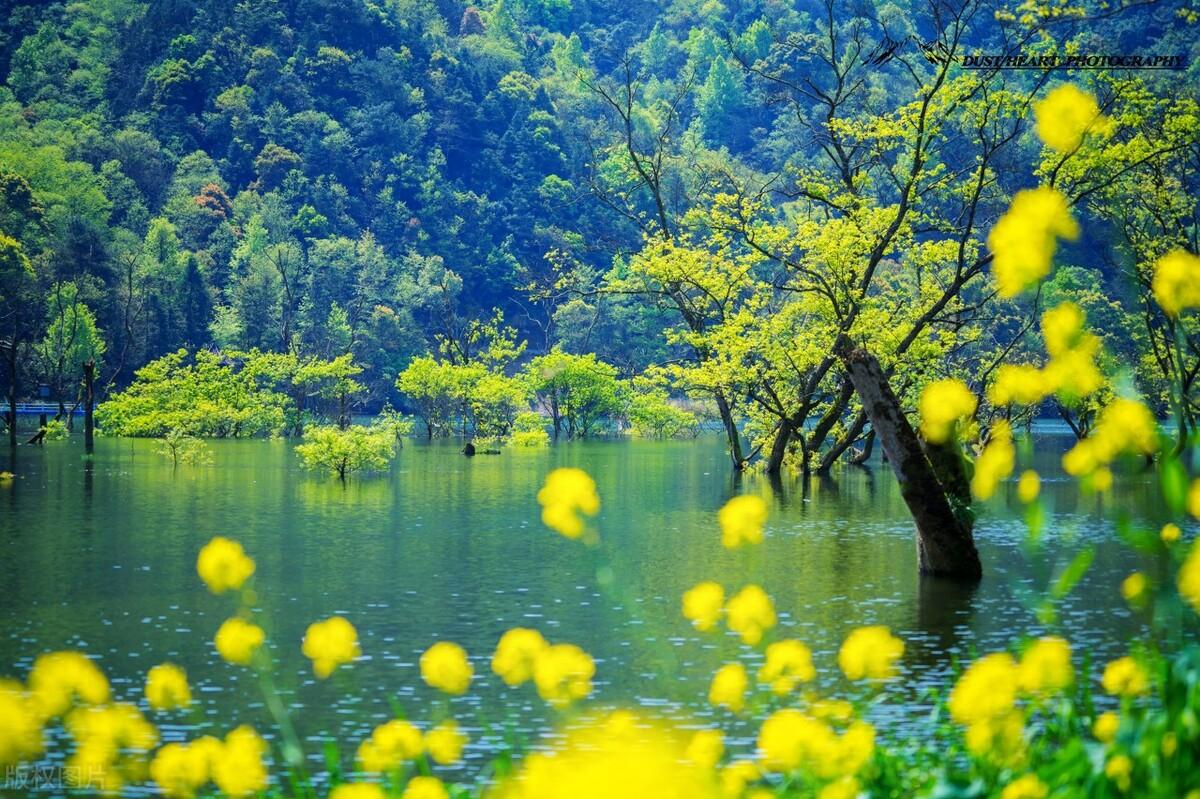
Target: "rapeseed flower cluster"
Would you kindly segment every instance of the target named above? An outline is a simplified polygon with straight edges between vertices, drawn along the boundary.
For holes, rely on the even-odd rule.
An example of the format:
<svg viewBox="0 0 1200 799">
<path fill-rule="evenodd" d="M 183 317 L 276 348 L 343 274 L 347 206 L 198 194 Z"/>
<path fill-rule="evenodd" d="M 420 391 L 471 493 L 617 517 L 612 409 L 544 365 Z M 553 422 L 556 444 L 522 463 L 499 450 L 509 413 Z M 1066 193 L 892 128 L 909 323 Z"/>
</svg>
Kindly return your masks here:
<svg viewBox="0 0 1200 799">
<path fill-rule="evenodd" d="M 583 470 L 576 468 L 559 468 L 551 472 L 537 495 L 537 500 L 542 507 L 542 520 L 544 524 L 567 538 L 578 539 L 583 535 L 586 526 L 581 516 L 595 516 L 600 510 L 600 501 L 594 480 Z"/>
<path fill-rule="evenodd" d="M 763 528 L 768 516 L 767 504 L 762 497 L 754 495 L 742 495 L 730 499 L 718 512 L 717 518 L 721 531 L 723 546 L 728 549 L 734 549 L 744 544 L 758 544 L 763 540 Z"/>
<path fill-rule="evenodd" d="M 1150 455 L 1159 450 L 1159 432 L 1157 423 L 1150 409 L 1136 399 L 1116 398 L 1099 412 L 1092 434 L 1077 442 L 1062 458 L 1063 469 L 1069 474 L 1078 477 L 1099 477 L 1102 488 L 1111 483 L 1111 473 L 1107 467 L 1119 456 L 1126 453 Z"/>
<path fill-rule="evenodd" d="M 856 681 L 861 680 L 883 681 L 892 678 L 895 674 L 897 662 L 904 652 L 904 642 L 893 636 L 887 627 L 877 625 L 857 628 L 846 637 L 838 653 L 838 664 L 848 679 Z"/>
<path fill-rule="evenodd" d="M 592 689 L 592 679 L 595 674 L 595 664 L 591 656 L 579 647 L 572 644 L 550 644 L 538 631 L 525 628 L 514 628 L 506 631 L 499 641 L 492 659 L 492 670 L 511 688 L 532 680 L 541 698 L 555 707 L 562 708 L 588 696 Z"/>
<path fill-rule="evenodd" d="M 212 593 L 220 594 L 241 588 L 245 582 L 255 572 L 255 562 L 247 556 L 241 544 L 237 542 L 218 535 L 202 548 L 197 559 L 197 572 Z"/>
<path fill-rule="evenodd" d="M 157 710 L 169 710 L 186 707 L 191 704 L 192 698 L 186 675 L 183 669 L 173 664 L 164 663 L 153 667 L 148 671 L 145 687 L 145 695 L 151 707 Z"/>
<path fill-rule="evenodd" d="M 974 497 L 981 500 L 989 499 L 995 492 L 999 485 L 1013 473 L 1015 467 L 1016 451 L 1013 441 L 1011 427 L 1007 420 L 998 420 L 992 426 L 986 444 L 975 460 L 974 469 L 970 482 L 971 492 Z"/>
<path fill-rule="evenodd" d="M 988 397 L 995 406 L 1036 405 L 1049 396 L 1056 394 L 1069 401 L 1093 394 L 1103 386 L 1104 380 L 1097 363 L 1102 349 L 1099 338 L 1085 329 L 1086 315 L 1075 303 L 1064 302 L 1043 314 L 1041 321 L 1042 333 L 1049 358 L 1043 369 L 1027 364 L 1003 364 L 997 369 L 996 378 L 988 390 Z"/>
<path fill-rule="evenodd" d="M 425 743 L 421 731 L 413 724 L 405 720 L 394 719 L 377 726 L 369 737 L 359 745 L 355 759 L 363 771 L 381 773 L 398 769 L 404 762 L 414 760 L 424 752 Z"/>
<path fill-rule="evenodd" d="M 467 691 L 473 676 L 473 669 L 468 660 L 466 651 L 457 643 L 442 641 L 434 644 L 423 653 L 419 660 L 420 671 L 423 679 L 429 686 L 451 695 L 461 695 Z"/>
<path fill-rule="evenodd" d="M 331 675 L 337 667 L 351 662 L 361 654 L 356 631 L 352 624 L 342 617 L 335 616 L 323 621 L 313 623 L 308 628 L 302 643 L 302 653 L 312 661 L 316 676 L 323 679 Z"/>
<path fill-rule="evenodd" d="M 1067 198 L 1054 188 L 1040 187 L 1017 192 L 1005 214 L 1000 217 L 988 236 L 987 243 L 993 255 L 993 272 L 999 295 L 1006 298 L 1014 297 L 1049 275 L 1059 239 L 1074 240 L 1079 236 L 1079 226 L 1071 214 Z"/>
<path fill-rule="evenodd" d="M 1062 153 L 1069 153 L 1077 149 L 1087 133 L 1107 135 L 1113 131 L 1113 121 L 1102 115 L 1094 96 L 1069 82 L 1055 88 L 1042 100 L 1035 103 L 1033 107 L 1036 123 L 1036 134 L 1048 146 Z"/>
<path fill-rule="evenodd" d="M 1166 314 L 1171 317 L 1178 317 L 1183 310 L 1200 307 L 1200 257 L 1183 250 L 1173 250 L 1160 258 L 1155 262 L 1151 288 L 1156 301 Z"/>
<path fill-rule="evenodd" d="M 972 418 L 977 408 L 977 399 L 964 382 L 956 379 L 943 379 L 928 384 L 922 392 L 919 403 L 921 433 L 927 441 L 940 444 L 952 439 L 957 425 Z"/>
</svg>

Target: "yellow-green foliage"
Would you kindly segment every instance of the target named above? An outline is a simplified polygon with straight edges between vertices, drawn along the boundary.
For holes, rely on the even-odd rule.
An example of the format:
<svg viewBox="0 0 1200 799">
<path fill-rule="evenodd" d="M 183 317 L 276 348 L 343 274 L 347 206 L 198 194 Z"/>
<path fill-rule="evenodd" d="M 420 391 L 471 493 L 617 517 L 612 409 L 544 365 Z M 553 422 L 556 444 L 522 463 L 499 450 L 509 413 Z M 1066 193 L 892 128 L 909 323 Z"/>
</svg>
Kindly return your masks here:
<svg viewBox="0 0 1200 799">
<path fill-rule="evenodd" d="M 349 473 L 363 471 L 379 471 L 387 468 L 395 452 L 396 434 L 390 426 L 372 426 L 352 425 L 342 429 L 335 425 L 322 426 L 311 426 L 304 431 L 304 442 L 296 446 L 295 450 L 305 468 L 312 470 L 328 470 L 343 480 Z"/>
</svg>

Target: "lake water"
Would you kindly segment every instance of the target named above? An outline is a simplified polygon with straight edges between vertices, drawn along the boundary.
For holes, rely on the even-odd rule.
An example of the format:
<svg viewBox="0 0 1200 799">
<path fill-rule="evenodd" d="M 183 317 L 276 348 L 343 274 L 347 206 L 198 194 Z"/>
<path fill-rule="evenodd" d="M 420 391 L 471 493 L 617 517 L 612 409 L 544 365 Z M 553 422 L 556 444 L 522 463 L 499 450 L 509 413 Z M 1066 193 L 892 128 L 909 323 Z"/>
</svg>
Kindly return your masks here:
<svg viewBox="0 0 1200 799">
<path fill-rule="evenodd" d="M 450 709 L 472 733 L 469 758 L 480 761 L 496 746 L 503 723 L 532 735 L 549 721 L 531 686 L 507 691 L 488 667 L 499 634 L 515 625 L 536 627 L 551 640 L 578 643 L 598 660 L 596 702 L 676 707 L 702 722 L 711 712 L 704 700 L 712 670 L 739 650 L 737 639 L 695 633 L 679 615 L 680 594 L 699 580 L 716 579 L 730 588 L 759 581 L 775 600 L 782 632 L 812 646 L 823 687 L 838 688 L 835 651 L 849 628 L 884 623 L 905 640 L 904 675 L 877 714 L 883 734 L 899 733 L 923 723 L 924 690 L 945 680 L 955 658 L 1006 646 L 1020 630 L 1038 631 L 1027 595 L 1040 591 L 1082 545 L 1095 546 L 1095 564 L 1062 609 L 1058 631 L 1095 659 L 1119 652 L 1142 625 L 1119 598 L 1118 582 L 1141 563 L 1116 540 L 1108 518 L 1124 511 L 1157 526 L 1160 502 L 1148 476 L 1122 475 L 1110 497 L 1083 497 L 1055 468 L 1066 439 L 1049 435 L 1040 441 L 1044 496 L 1051 510 L 1044 551 L 1029 555 L 1012 484 L 984 509 L 975 532 L 987 576 L 975 590 L 917 578 L 911 522 L 887 465 L 846 469 L 828 480 L 786 479 L 774 488 L 762 477 L 733 478 L 717 437 L 683 442 L 588 442 L 467 460 L 450 444 L 407 442 L 388 474 L 341 482 L 301 470 L 288 441 L 214 441 L 215 465 L 174 470 L 149 441 L 100 439 L 90 462 L 76 442 L 21 448 L 0 466 L 18 475 L 0 493 L 0 673 L 24 677 L 36 653 L 80 647 L 99 659 L 121 698 L 140 699 L 145 670 L 166 659 L 185 666 L 200 704 L 192 715 L 158 717 L 167 740 L 226 730 L 241 721 L 268 727 L 257 684 L 248 671 L 220 661 L 210 641 L 233 600 L 208 594 L 194 571 L 196 552 L 214 534 L 238 538 L 258 563 L 254 584 L 279 668 L 277 678 L 313 757 L 328 734 L 351 748 L 398 703 L 418 722 Z M 547 472 L 560 465 L 580 466 L 595 476 L 604 506 L 595 523 L 603 541 L 595 550 L 562 538 L 540 525 L 535 495 Z M 336 612 L 358 628 L 364 659 L 318 682 L 299 649 L 306 625 Z M 771 516 L 763 546 L 729 553 L 720 547 L 714 512 L 731 496 L 744 490 L 771 493 Z M 443 637 L 464 645 L 472 656 L 477 679 L 465 697 L 441 700 L 420 681 L 416 657 Z"/>
</svg>

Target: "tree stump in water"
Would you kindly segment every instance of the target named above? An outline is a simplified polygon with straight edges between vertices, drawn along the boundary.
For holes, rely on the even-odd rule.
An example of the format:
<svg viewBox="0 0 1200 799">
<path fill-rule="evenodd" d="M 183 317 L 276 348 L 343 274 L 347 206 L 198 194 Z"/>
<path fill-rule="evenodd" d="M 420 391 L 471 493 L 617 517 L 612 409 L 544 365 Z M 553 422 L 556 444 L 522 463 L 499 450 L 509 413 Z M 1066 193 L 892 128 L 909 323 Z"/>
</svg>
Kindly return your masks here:
<svg viewBox="0 0 1200 799">
<path fill-rule="evenodd" d="M 472 442 L 467 442 L 462 450 L 462 454 L 469 457 L 476 455 L 476 450 Z"/>
<path fill-rule="evenodd" d="M 982 568 L 972 535 L 965 478 L 961 473 L 961 464 L 955 465 L 949 462 L 949 454 L 944 451 L 933 452 L 933 461 L 904 414 L 894 393 L 876 358 L 863 348 L 852 348 L 848 340 L 842 339 L 836 348 L 866 412 L 887 460 L 898 480 L 902 496 L 915 521 L 919 569 L 921 574 L 973 581 L 981 578 Z"/>
</svg>

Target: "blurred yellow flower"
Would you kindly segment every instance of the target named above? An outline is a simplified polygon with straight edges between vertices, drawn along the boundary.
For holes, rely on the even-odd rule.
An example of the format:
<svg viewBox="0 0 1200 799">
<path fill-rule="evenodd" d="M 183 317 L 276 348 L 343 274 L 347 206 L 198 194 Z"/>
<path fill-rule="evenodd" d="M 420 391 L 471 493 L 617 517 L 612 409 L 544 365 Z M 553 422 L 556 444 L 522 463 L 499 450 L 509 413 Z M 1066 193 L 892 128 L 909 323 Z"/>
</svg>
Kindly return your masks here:
<svg viewBox="0 0 1200 799">
<path fill-rule="evenodd" d="M 171 663 L 164 663 L 153 667 L 148 671 L 145 687 L 145 695 L 151 707 L 157 710 L 167 710 L 189 706 L 192 699 L 185 671 L 181 668 Z"/>
<path fill-rule="evenodd" d="M 411 722 L 395 719 L 377 726 L 372 732 L 371 736 L 361 743 L 356 754 L 356 760 L 363 771 L 380 773 L 395 770 L 405 761 L 418 758 L 425 748 L 421 732 Z"/>
<path fill-rule="evenodd" d="M 763 528 L 768 516 L 767 503 L 758 495 L 740 495 L 732 498 L 719 510 L 717 516 L 722 535 L 722 544 L 725 548 L 734 549 L 744 544 L 758 544 L 763 540 Z"/>
<path fill-rule="evenodd" d="M 1160 750 L 1165 759 L 1173 757 L 1178 747 L 1178 736 L 1173 732 L 1167 731 L 1163 736 L 1160 746 Z"/>
<path fill-rule="evenodd" d="M 1143 404 L 1135 400 L 1118 398 L 1106 405 L 1100 412 L 1091 435 L 1077 442 L 1062 458 L 1063 469 L 1069 474 L 1080 477 L 1095 473 L 1124 453 L 1151 455 L 1158 451 L 1159 443 L 1158 426 L 1151 411 Z M 1103 490 L 1094 483 L 1095 490 Z M 1111 484 L 1111 473 L 1107 480 Z"/>
<path fill-rule="evenodd" d="M 1039 403 L 1054 390 L 1048 378 L 1038 367 L 1028 364 L 1003 364 L 996 370 L 996 378 L 988 390 L 988 396 L 993 405 L 1004 406 L 1013 404 L 1024 405 L 1033 405 Z"/>
<path fill-rule="evenodd" d="M 1071 215 L 1066 197 L 1052 187 L 1040 187 L 1035 189 L 1020 191 L 1015 195 L 1008 210 L 997 222 L 988 235 L 987 243 L 994 256 L 993 272 L 999 295 L 1005 298 L 1014 297 L 1049 274 L 1059 238 L 1073 240 L 1079 236 L 1079 226 Z"/>
<path fill-rule="evenodd" d="M 463 750 L 468 742 L 468 736 L 461 731 L 457 723 L 453 720 L 445 720 L 426 733 L 424 739 L 426 751 L 435 762 L 442 765 L 449 765 L 457 762 L 461 759 Z"/>
<path fill-rule="evenodd" d="M 217 631 L 214 641 L 218 653 L 228 662 L 240 665 L 250 665 L 255 654 L 265 640 L 265 632 L 258 626 L 237 617 L 232 617 L 224 622 Z"/>
<path fill-rule="evenodd" d="M 408 782 L 402 795 L 402 799 L 449 799 L 449 793 L 440 779 L 430 776 L 414 776 Z"/>
<path fill-rule="evenodd" d="M 110 795 L 119 792 L 135 764 L 140 765 L 158 740 L 157 729 L 145 719 L 134 705 L 119 702 L 107 705 L 78 707 L 65 716 L 65 727 L 75 741 L 74 752 L 66 762 L 67 768 L 89 776 L 89 787 Z"/>
<path fill-rule="evenodd" d="M 36 703 L 18 681 L 0 677 L 0 719 L 4 719 L 0 726 L 0 767 L 11 766 L 36 757 L 43 750 L 43 739 L 42 716 Z"/>
<path fill-rule="evenodd" d="M 880 625 L 860 627 L 852 631 L 843 642 L 838 654 L 838 665 L 849 680 L 887 680 L 895 675 L 897 662 L 904 652 L 904 642 L 892 635 L 888 627 Z"/>
<path fill-rule="evenodd" d="M 731 598 L 726 607 L 727 622 L 730 629 L 738 633 L 744 643 L 753 646 L 760 642 L 764 632 L 775 626 L 776 618 L 773 604 L 770 598 L 762 588 L 756 585 L 748 585 Z"/>
<path fill-rule="evenodd" d="M 855 799 L 859 794 L 860 786 L 858 780 L 851 776 L 844 776 L 821 788 L 817 795 L 817 799 Z"/>
<path fill-rule="evenodd" d="M 608 799 L 646 797 L 657 799 L 715 799 L 719 795 L 714 772 L 686 758 L 684 740 L 678 735 L 656 723 L 625 712 L 615 712 L 606 717 L 588 719 L 568 729 L 550 750 L 529 755 L 512 778 L 501 786 L 498 795 L 504 799 Z"/>
<path fill-rule="evenodd" d="M 1048 795 L 1050 789 L 1034 774 L 1030 773 L 1022 776 L 1007 785 L 1002 792 L 1001 799 L 1045 799 Z"/>
<path fill-rule="evenodd" d="M 718 729 L 705 729 L 694 732 L 685 750 L 686 759 L 699 766 L 706 768 L 715 768 L 724 753 L 724 734 Z"/>
<path fill-rule="evenodd" d="M 302 643 L 302 653 L 312 661 L 316 676 L 323 679 L 329 677 L 337 667 L 351 662 L 361 654 L 356 631 L 353 625 L 347 620 L 337 615 L 325 620 L 313 623 L 308 627 Z"/>
<path fill-rule="evenodd" d="M 442 641 L 434 644 L 421 655 L 419 663 L 422 677 L 429 686 L 451 695 L 461 695 L 467 691 L 473 675 L 473 670 L 468 660 L 466 651 L 460 645 L 447 641 Z"/>
<path fill-rule="evenodd" d="M 695 628 L 700 631 L 708 631 L 714 628 L 719 620 L 723 608 L 725 596 L 723 587 L 712 581 L 697 584 L 683 594 L 682 603 L 682 612 L 684 617 L 690 620 Z"/>
<path fill-rule="evenodd" d="M 556 707 L 564 707 L 587 696 L 592 691 L 592 679 L 595 674 L 595 663 L 591 656 L 579 647 L 572 644 L 555 644 L 542 651 L 535 660 L 533 678 L 540 697 Z"/>
<path fill-rule="evenodd" d="M 1181 566 L 1177 576 L 1177 586 L 1181 595 L 1193 608 L 1196 612 L 1200 613 L 1200 541 L 1193 543 L 1186 558 Z"/>
<path fill-rule="evenodd" d="M 1129 697 L 1144 694 L 1149 688 L 1148 678 L 1144 670 L 1133 658 L 1126 656 L 1108 663 L 1103 673 L 1101 682 L 1104 689 L 1110 694 Z"/>
<path fill-rule="evenodd" d="M 1113 712 L 1109 711 L 1103 713 L 1098 716 L 1093 725 L 1093 735 L 1100 741 L 1104 743 L 1109 743 L 1114 740 L 1118 731 L 1120 724 L 1119 716 Z"/>
<path fill-rule="evenodd" d="M 977 405 L 977 399 L 964 382 L 956 379 L 943 379 L 929 383 L 923 390 L 919 402 L 920 420 L 920 430 L 925 439 L 933 443 L 943 443 L 952 438 L 956 425 L 961 421 L 968 420 L 974 415 Z"/>
<path fill-rule="evenodd" d="M 267 770 L 264 759 L 269 746 L 253 728 L 243 724 L 227 734 L 220 751 L 213 761 L 213 780 L 221 791 L 235 799 L 266 790 L 267 785 Z"/>
<path fill-rule="evenodd" d="M 1102 115 L 1095 99 L 1091 94 L 1070 83 L 1065 83 L 1055 88 L 1043 99 L 1034 103 L 1033 108 L 1036 121 L 1036 134 L 1046 145 L 1062 153 L 1072 152 L 1081 144 L 1085 133 L 1109 134 L 1113 127 L 1112 122 Z"/>
<path fill-rule="evenodd" d="M 800 641 L 789 639 L 770 644 L 766 649 L 764 663 L 758 673 L 757 678 L 760 683 L 768 684 L 773 692 L 780 695 L 789 694 L 799 683 L 811 681 L 816 675 L 812 660 L 811 651 Z"/>
<path fill-rule="evenodd" d="M 1171 544 L 1176 542 L 1180 539 L 1182 532 L 1178 525 L 1171 523 L 1166 523 L 1162 528 L 1160 534 L 1161 540 L 1166 544 Z"/>
<path fill-rule="evenodd" d="M 1168 316 L 1177 317 L 1183 310 L 1200 306 L 1200 257 L 1183 250 L 1175 250 L 1157 259 L 1152 280 L 1152 290 L 1156 301 Z"/>
<path fill-rule="evenodd" d="M 1123 580 L 1121 586 L 1121 592 L 1124 599 L 1131 604 L 1136 604 L 1141 602 L 1145 595 L 1149 586 L 1148 580 L 1145 574 L 1141 572 L 1134 572 Z"/>
<path fill-rule="evenodd" d="M 744 709 L 745 697 L 749 682 L 745 667 L 740 663 L 722 665 L 715 673 L 710 686 L 708 697 L 710 704 L 719 707 L 725 707 L 734 712 L 740 712 Z"/>
<path fill-rule="evenodd" d="M 212 593 L 219 594 L 240 588 L 255 571 L 255 563 L 246 554 L 240 543 L 221 536 L 216 536 L 201 549 L 197 561 L 197 572 Z"/>
<path fill-rule="evenodd" d="M 1186 501 L 1187 510 L 1189 514 L 1195 518 L 1200 518 L 1200 478 L 1196 478 L 1190 483 Z"/>
<path fill-rule="evenodd" d="M 219 740 L 210 736 L 203 736 L 188 743 L 168 743 L 158 750 L 150 764 L 150 777 L 160 788 L 163 794 L 174 799 L 189 799 L 211 779 L 212 765 L 215 759 L 220 756 L 222 745 Z"/>
<path fill-rule="evenodd" d="M 1036 500 L 1040 492 L 1040 478 L 1037 472 L 1033 470 L 1025 470 L 1019 477 L 1017 485 L 1017 492 L 1018 498 L 1022 503 L 1027 504 L 1031 503 Z"/>
<path fill-rule="evenodd" d="M 741 799 L 748 784 L 757 780 L 763 775 L 755 762 L 748 760 L 741 760 L 732 763 L 719 771 L 719 777 L 722 795 L 728 799 Z"/>
<path fill-rule="evenodd" d="M 1023 716 L 1019 711 L 1013 710 L 1004 714 L 979 719 L 970 723 L 966 728 L 965 741 L 969 752 L 996 765 L 1014 768 L 1024 760 L 1026 754 L 1025 731 Z"/>
<path fill-rule="evenodd" d="M 998 420 L 992 426 L 987 443 L 976 459 L 971 482 L 971 492 L 974 497 L 981 500 L 986 500 L 994 494 L 1001 481 L 1010 476 L 1014 470 L 1016 454 L 1012 439 L 1011 427 L 1006 420 Z"/>
<path fill-rule="evenodd" d="M 601 507 L 594 480 L 583 470 L 576 468 L 559 468 L 551 472 L 536 497 L 542 508 L 542 522 L 567 538 L 576 539 L 584 533 L 585 525 L 579 514 L 595 516 Z"/>
<path fill-rule="evenodd" d="M 870 724 L 860 721 L 853 721 L 841 736 L 825 723 L 813 718 L 794 708 L 788 708 L 775 712 L 764 721 L 759 731 L 758 746 L 763 768 L 774 772 L 789 773 L 802 768 L 822 779 L 832 779 L 856 774 L 870 757 L 874 750 L 874 729 Z"/>
<path fill-rule="evenodd" d="M 1126 755 L 1117 755 L 1109 760 L 1105 767 L 1105 775 L 1116 784 L 1121 791 L 1125 791 L 1129 789 L 1131 782 L 1131 776 L 1133 765 L 1132 760 Z"/>
<path fill-rule="evenodd" d="M 386 799 L 386 795 L 382 787 L 375 783 L 344 783 L 334 787 L 328 795 L 328 799 Z"/>
<path fill-rule="evenodd" d="M 1022 656 L 1018 669 L 1017 679 L 1021 691 L 1032 694 L 1046 694 L 1058 692 L 1070 686 L 1074 679 L 1074 675 L 1069 644 L 1062 638 L 1050 636 L 1041 638 L 1029 646 Z"/>
<path fill-rule="evenodd" d="M 35 661 L 28 679 L 28 687 L 35 705 L 43 716 L 55 716 L 64 713 L 76 699 L 86 704 L 101 704 L 109 700 L 109 684 L 101 670 L 82 653 L 71 651 L 59 651 L 39 656 Z"/>
<path fill-rule="evenodd" d="M 501 636 L 491 662 L 492 670 L 509 686 L 518 686 L 532 678 L 535 661 L 550 645 L 537 630 L 517 627 L 510 629 Z"/>
<path fill-rule="evenodd" d="M 1009 653 L 993 653 L 980 658 L 970 665 L 954 685 L 949 698 L 949 709 L 954 720 L 965 725 L 1002 716 L 1010 712 L 1014 706 L 1018 684 L 1019 666 Z"/>
</svg>

